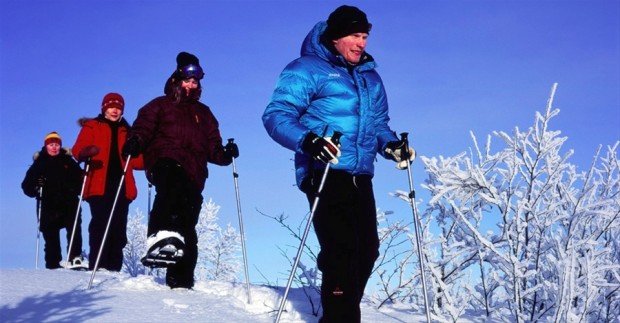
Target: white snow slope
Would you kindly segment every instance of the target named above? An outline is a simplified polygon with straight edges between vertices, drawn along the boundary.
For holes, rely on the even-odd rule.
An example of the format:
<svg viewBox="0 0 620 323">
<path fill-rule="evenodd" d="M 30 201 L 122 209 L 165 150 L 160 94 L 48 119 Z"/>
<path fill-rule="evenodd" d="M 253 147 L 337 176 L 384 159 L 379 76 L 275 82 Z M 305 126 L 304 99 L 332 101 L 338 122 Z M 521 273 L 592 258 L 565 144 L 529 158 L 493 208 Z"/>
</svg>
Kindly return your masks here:
<svg viewBox="0 0 620 323">
<path fill-rule="evenodd" d="M 67 270 L 1 269 L 0 274 L 0 322 L 273 322 L 284 288 L 276 289 L 264 286 L 251 285 L 252 304 L 247 304 L 247 292 L 244 283 L 210 282 L 197 282 L 193 290 L 177 289 L 171 290 L 162 282 L 151 276 L 131 277 L 127 274 L 102 271 L 97 272 L 91 290 L 87 288 L 92 272 Z M 365 301 L 362 305 L 362 322 L 422 322 L 426 319 L 419 313 L 412 313 L 410 309 L 384 308 L 378 311 Z M 317 322 L 319 317 L 312 315 L 312 308 L 301 289 L 292 289 L 289 294 L 286 311 L 282 316 L 282 322 Z"/>
</svg>

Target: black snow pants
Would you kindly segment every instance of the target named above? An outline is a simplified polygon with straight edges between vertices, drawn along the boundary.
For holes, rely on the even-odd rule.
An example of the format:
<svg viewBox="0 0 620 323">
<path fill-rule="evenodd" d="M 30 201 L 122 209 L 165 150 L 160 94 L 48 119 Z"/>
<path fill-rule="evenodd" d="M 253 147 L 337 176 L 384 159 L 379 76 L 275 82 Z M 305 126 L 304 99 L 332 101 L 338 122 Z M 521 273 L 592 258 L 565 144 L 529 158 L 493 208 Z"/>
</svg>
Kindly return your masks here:
<svg viewBox="0 0 620 323">
<path fill-rule="evenodd" d="M 360 303 L 375 262 L 379 254 L 379 242 L 377 229 L 376 210 L 372 185 L 371 176 L 367 175 L 354 176 L 346 172 L 337 170 L 330 170 L 326 182 L 320 195 L 320 199 L 313 220 L 313 224 L 321 249 L 317 259 L 319 269 L 322 273 L 321 300 L 323 311 L 323 315 L 320 322 L 360 322 Z M 322 172 L 315 172 L 310 188 L 306 193 L 311 208 L 314 201 L 319 184 L 322 176 Z"/>
<path fill-rule="evenodd" d="M 123 250 L 127 242 L 127 236 L 126 231 L 129 205 L 131 201 L 126 198 L 123 185 L 117 201 L 105 242 L 99 262 L 99 268 L 111 271 L 121 271 L 123 263 Z M 89 269 L 93 271 L 98 255 L 114 201 L 116 190 L 103 196 L 94 196 L 88 198 L 92 218 L 89 227 L 89 245 L 90 249 L 89 258 Z"/>
<path fill-rule="evenodd" d="M 47 214 L 43 214 L 42 217 L 43 217 L 40 229 L 45 242 L 44 247 L 46 269 L 52 269 L 61 268 L 60 263 L 62 260 L 62 256 L 60 236 L 60 232 L 64 227 L 66 230 L 67 248 L 68 250 L 75 219 L 75 214 L 70 211 L 66 211 L 51 220 L 46 221 Z M 82 246 L 81 223 L 81 211 L 78 215 L 78 221 L 76 227 L 74 239 L 72 247 L 69 253 L 69 261 L 81 254 Z"/>
<path fill-rule="evenodd" d="M 156 194 L 148 225 L 148 236 L 153 235 L 162 230 L 177 232 L 184 238 L 185 245 L 184 256 L 173 266 L 168 267 L 166 273 L 166 284 L 172 288 L 192 288 L 194 284 L 194 271 L 196 266 L 198 254 L 198 240 L 195 228 L 197 224 L 203 199 L 201 193 L 191 182 L 186 172 L 175 160 L 163 158 L 156 162 L 151 172 L 151 178 L 156 188 Z"/>
</svg>

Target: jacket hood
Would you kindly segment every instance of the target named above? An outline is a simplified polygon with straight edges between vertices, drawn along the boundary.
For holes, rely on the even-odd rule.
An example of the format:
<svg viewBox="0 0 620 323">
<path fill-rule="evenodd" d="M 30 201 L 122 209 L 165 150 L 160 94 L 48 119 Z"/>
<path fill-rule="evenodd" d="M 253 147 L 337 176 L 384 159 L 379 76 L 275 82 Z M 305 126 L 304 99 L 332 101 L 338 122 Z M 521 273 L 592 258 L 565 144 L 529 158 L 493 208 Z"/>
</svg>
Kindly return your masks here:
<svg viewBox="0 0 620 323">
<path fill-rule="evenodd" d="M 322 21 L 314 26 L 307 35 L 302 43 L 301 50 L 300 52 L 301 56 L 308 56 L 310 55 L 317 56 L 327 61 L 338 62 L 337 57 L 326 48 L 321 42 L 321 36 L 324 32 L 327 26 L 326 22 Z"/>
<path fill-rule="evenodd" d="M 347 62 L 341 55 L 337 55 L 333 53 L 322 43 L 321 38 L 327 27 L 327 24 L 324 20 L 316 24 L 310 31 L 305 38 L 302 44 L 300 52 L 301 56 L 316 56 L 335 65 L 346 66 Z M 376 67 L 376 64 L 373 57 L 365 51 L 364 55 L 357 66 L 364 66 L 364 69 L 372 69 Z"/>
</svg>

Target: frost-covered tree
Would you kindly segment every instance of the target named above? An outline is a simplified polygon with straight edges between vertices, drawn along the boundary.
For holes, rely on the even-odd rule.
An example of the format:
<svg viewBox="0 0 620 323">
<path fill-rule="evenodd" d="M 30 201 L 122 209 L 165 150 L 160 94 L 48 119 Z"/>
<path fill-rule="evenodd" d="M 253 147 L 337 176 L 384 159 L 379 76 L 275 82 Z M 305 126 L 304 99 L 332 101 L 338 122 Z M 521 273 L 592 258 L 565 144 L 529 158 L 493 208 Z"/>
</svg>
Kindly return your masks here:
<svg viewBox="0 0 620 323">
<path fill-rule="evenodd" d="M 144 256 L 146 248 L 146 243 L 147 227 L 144 223 L 144 217 L 142 213 L 138 208 L 134 212 L 129 214 L 127 226 L 127 244 L 123 251 L 123 271 L 128 273 L 133 277 L 146 273 L 146 269 L 140 262 L 141 257 Z"/>
<path fill-rule="evenodd" d="M 463 293 L 472 294 L 467 306 L 492 318 L 516 321 L 609 321 L 620 314 L 620 254 L 618 250 L 620 199 L 620 180 L 617 153 L 618 143 L 607 148 L 603 158 L 598 151 L 589 169 L 582 173 L 568 161 L 574 151 L 561 152 L 567 138 L 549 128 L 550 121 L 560 112 L 552 107 L 556 88 L 554 84 L 544 113 L 536 113 L 534 125 L 525 132 L 516 128 L 512 134 L 501 132 L 494 133 L 506 146 L 494 154 L 491 150 L 491 136 L 487 137 L 486 145 L 480 150 L 476 137 L 472 134 L 474 146 L 470 154 L 463 153 L 453 157 L 421 158 L 429 177 L 424 186 L 432 193 L 425 214 L 436 220 L 440 230 L 438 241 L 432 249 L 434 254 L 427 253 L 433 286 L 433 307 L 437 315 L 447 315 L 452 321 L 460 311 L 450 299 L 461 298 Z M 472 272 L 479 272 L 476 284 L 472 284 Z"/>
<path fill-rule="evenodd" d="M 415 241 L 410 230 L 412 223 L 407 221 L 399 220 L 392 222 L 389 216 L 394 212 L 377 210 L 378 233 L 380 244 L 380 253 L 373 270 L 373 275 L 378 279 L 372 279 L 375 284 L 375 288 L 371 295 L 370 299 L 380 308 L 385 304 L 402 302 L 408 302 L 412 298 L 416 291 L 414 287 L 416 280 L 420 278 L 415 273 L 417 258 L 413 248 Z"/>
<path fill-rule="evenodd" d="M 312 243 L 306 242 L 302 252 L 302 258 L 295 269 L 296 274 L 293 277 L 293 282 L 302 289 L 311 307 L 313 315 L 318 316 L 321 308 L 320 303 L 320 286 L 322 281 L 322 277 L 321 273 L 318 269 L 317 262 L 317 258 L 319 247 L 317 243 Z M 308 219 L 309 213 L 305 216 L 304 221 L 300 222 L 296 228 L 291 227 L 287 222 L 288 217 L 283 214 L 276 216 L 267 215 L 259 211 L 263 215 L 275 221 L 291 235 L 297 242 L 301 242 L 305 224 Z M 282 256 L 287 259 L 291 268 L 294 264 L 295 259 L 288 254 L 286 250 L 291 250 L 296 253 L 295 249 L 298 245 L 294 246 L 290 245 L 286 249 L 278 247 Z M 304 261 L 308 257 L 310 266 L 306 265 Z M 268 285 L 273 286 L 275 285 L 268 282 Z M 287 277 L 291 272 L 286 272 Z"/>
<path fill-rule="evenodd" d="M 238 273 L 242 266 L 239 254 L 241 250 L 241 243 L 240 236 L 229 223 L 224 231 L 217 223 L 220 206 L 211 200 L 203 203 L 196 229 L 198 236 L 198 250 L 199 254 L 197 266 L 196 275 L 198 280 L 213 280 L 236 281 Z"/>
</svg>

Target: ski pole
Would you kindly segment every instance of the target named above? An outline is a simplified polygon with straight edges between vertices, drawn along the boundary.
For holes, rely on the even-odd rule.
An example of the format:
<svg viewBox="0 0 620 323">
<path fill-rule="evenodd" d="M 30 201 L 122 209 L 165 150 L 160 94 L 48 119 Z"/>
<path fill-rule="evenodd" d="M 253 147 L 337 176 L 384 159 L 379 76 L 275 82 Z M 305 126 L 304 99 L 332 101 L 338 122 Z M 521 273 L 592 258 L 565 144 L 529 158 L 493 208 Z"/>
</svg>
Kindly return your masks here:
<svg viewBox="0 0 620 323">
<path fill-rule="evenodd" d="M 153 184 L 149 182 L 148 183 L 148 190 L 147 209 L 147 224 L 149 220 L 150 222 L 151 204 L 151 193 Z M 153 269 L 154 268 L 148 267 L 147 268 L 147 275 L 150 275 Z"/>
<path fill-rule="evenodd" d="M 100 259 L 106 240 L 109 229 L 118 198 L 120 193 L 129 164 L 131 159 L 131 154 L 127 158 L 124 168 L 117 190 L 111 210 L 104 234 L 102 239 L 101 244 L 93 270 L 87 289 L 90 289 L 92 285 L 99 263 Z"/>
<path fill-rule="evenodd" d="M 150 217 L 151 209 L 151 194 L 153 183 L 152 185 L 149 181 L 148 186 L 148 197 L 147 201 L 148 205 L 147 206 L 147 219 L 151 218 Z"/>
<path fill-rule="evenodd" d="M 39 252 L 40 238 L 40 225 L 41 215 L 42 205 L 43 187 L 41 186 L 38 191 L 39 191 L 37 202 L 37 236 L 36 243 L 35 264 L 35 269 L 38 269 Z"/>
<path fill-rule="evenodd" d="M 415 190 L 413 184 L 412 174 L 410 164 L 411 163 L 407 162 L 407 169 L 410 192 L 409 195 L 409 199 L 413 214 L 414 226 L 418 257 L 419 257 L 419 266 L 421 277 L 423 291 L 425 310 L 426 318 L 428 323 L 432 322 L 431 321 L 430 316 L 430 312 L 428 300 L 424 266 L 423 262 L 424 260 L 422 253 L 421 246 L 421 242 L 419 230 L 420 223 L 417 208 L 415 202 Z M 406 131 L 401 134 L 401 139 L 404 143 L 404 149 L 407 151 L 403 157 L 405 160 L 409 159 L 409 145 L 407 136 L 409 135 Z"/>
<path fill-rule="evenodd" d="M 275 322 L 278 323 L 280 320 L 286 301 L 292 282 L 296 269 L 299 263 L 302 252 L 309 232 L 312 224 L 313 217 L 319 202 L 321 192 L 325 183 L 331 163 L 329 161 L 326 166 L 312 206 L 310 214 L 294 261 L 287 283 L 283 297 L 281 301 Z M 332 139 L 332 141 L 337 147 L 342 134 L 339 132 L 334 132 Z"/>
<path fill-rule="evenodd" d="M 236 168 L 235 157 L 232 158 L 233 174 L 234 183 L 236 198 L 236 203 L 239 222 L 239 227 L 241 238 L 242 249 L 244 264 L 245 274 L 247 293 L 248 304 L 251 304 L 251 297 L 249 279 L 248 269 L 247 256 L 245 242 L 244 228 L 243 224 L 241 207 L 240 200 L 240 196 L 238 182 L 238 178 L 239 176 Z M 228 143 L 232 144 L 234 142 L 234 138 L 228 139 Z"/>
<path fill-rule="evenodd" d="M 85 169 L 83 181 L 81 188 L 79 200 L 76 212 L 73 226 L 69 245 L 67 253 L 67 259 L 66 263 L 69 264 L 70 260 L 70 255 L 72 248 L 75 234 L 76 228 L 78 221 L 78 217 L 80 213 L 81 208 L 81 204 L 83 200 L 83 196 L 86 182 L 89 170 L 90 164 L 90 158 L 86 161 L 85 165 Z M 81 249 L 80 252 L 81 254 Z"/>
</svg>

